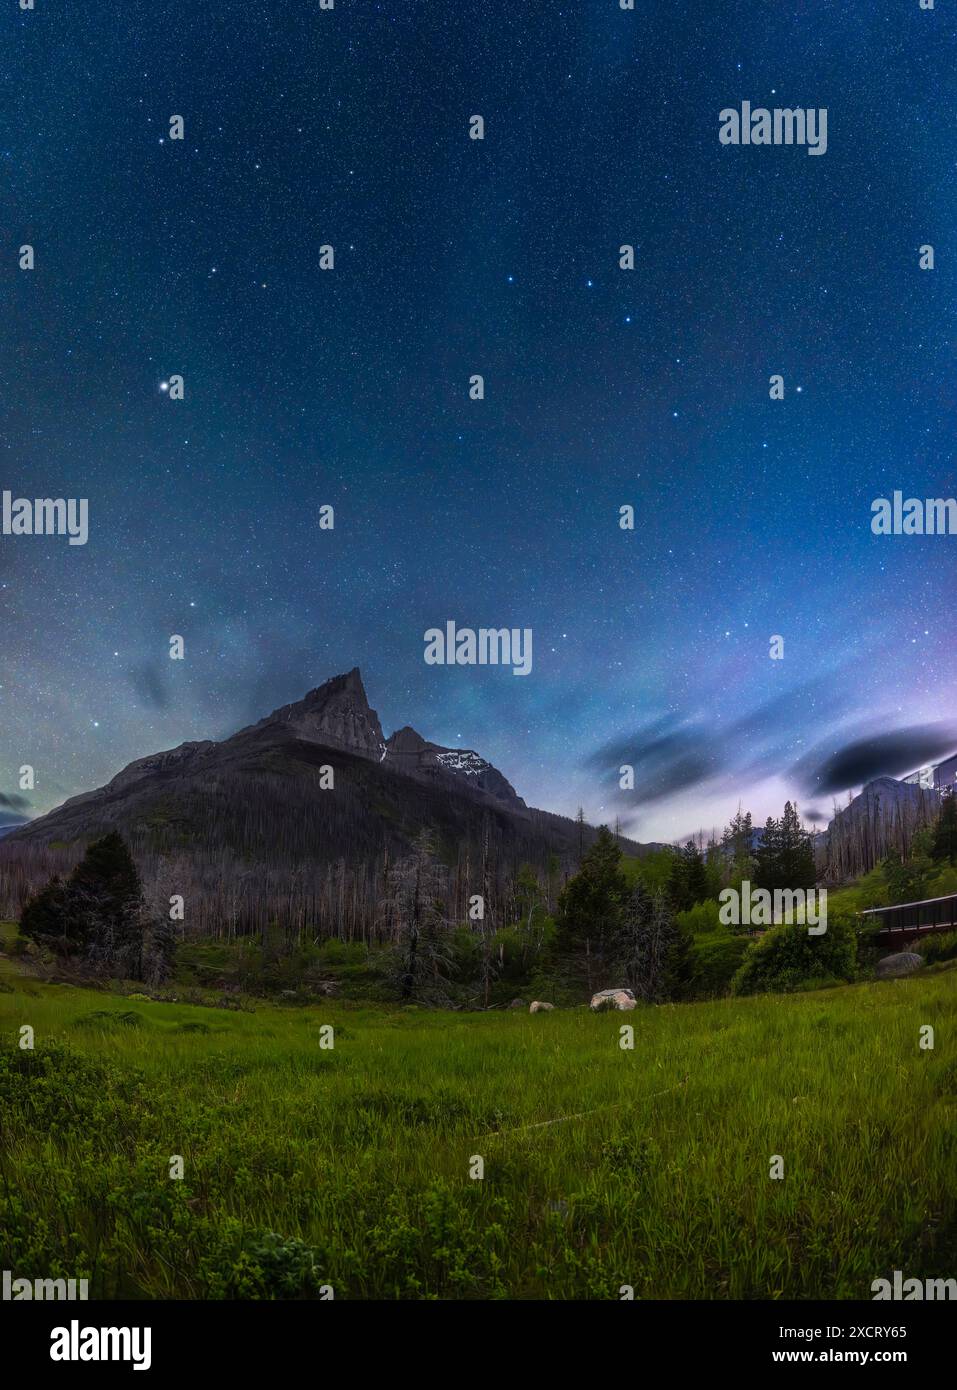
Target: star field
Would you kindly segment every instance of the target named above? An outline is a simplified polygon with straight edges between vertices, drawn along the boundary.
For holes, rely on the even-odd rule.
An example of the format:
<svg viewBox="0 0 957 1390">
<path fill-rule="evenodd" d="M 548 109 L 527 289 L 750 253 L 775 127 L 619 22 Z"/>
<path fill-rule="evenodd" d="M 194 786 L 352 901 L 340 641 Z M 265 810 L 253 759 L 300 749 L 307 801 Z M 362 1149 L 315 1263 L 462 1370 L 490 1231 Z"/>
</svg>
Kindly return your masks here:
<svg viewBox="0 0 957 1390">
<path fill-rule="evenodd" d="M 875 0 L 865 12 L 831 2 L 619 8 L 615 0 L 359 3 L 140 3 L 58 7 L 39 1 L 35 12 L 4 11 L 0 483 L 15 495 L 89 498 L 90 543 L 71 548 L 62 537 L 0 537 L 0 788 L 13 790 L 22 763 L 38 768 L 31 815 L 109 779 L 129 760 L 188 739 L 221 737 L 356 664 L 387 731 L 409 722 L 431 740 L 474 747 L 498 766 L 530 804 L 597 821 L 618 814 L 639 839 L 666 839 L 726 821 L 741 800 L 761 821 L 789 796 L 821 812 L 812 769 L 855 738 L 950 719 L 957 671 L 953 616 L 957 537 L 872 536 L 869 504 L 878 495 L 955 496 L 955 31 L 947 11 Z M 422 634 L 443 622 L 533 629 L 534 672 L 425 666 Z M 718 111 L 741 103 L 828 108 L 829 149 L 721 147 Z M 651 770 L 632 808 L 616 797 L 618 758 Z M 35 246 L 36 270 L 19 270 L 17 248 Z M 185 637 L 186 661 L 167 658 L 172 633 Z M 471 374 L 485 377 L 485 400 L 468 399 Z M 635 246 L 635 270 L 619 269 L 620 245 Z M 621 505 L 635 506 L 635 531 L 619 529 Z M 318 529 L 321 505 L 335 506 L 335 529 Z M 474 113 L 485 117 L 485 140 L 467 137 Z M 784 660 L 768 659 L 772 634 L 785 637 Z M 923 244 L 935 246 L 935 269 L 918 268 Z M 784 400 L 768 398 L 773 373 L 784 376 Z M 184 117 L 184 140 L 168 138 L 172 115 Z M 325 244 L 335 247 L 335 269 L 318 266 Z"/>
</svg>

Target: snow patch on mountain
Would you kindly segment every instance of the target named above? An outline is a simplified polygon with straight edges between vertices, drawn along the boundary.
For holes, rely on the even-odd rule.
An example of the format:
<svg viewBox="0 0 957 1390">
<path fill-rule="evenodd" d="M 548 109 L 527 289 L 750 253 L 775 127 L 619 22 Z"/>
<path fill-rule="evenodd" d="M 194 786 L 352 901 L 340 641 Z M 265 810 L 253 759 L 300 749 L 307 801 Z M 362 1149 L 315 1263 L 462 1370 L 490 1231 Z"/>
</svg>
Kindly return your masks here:
<svg viewBox="0 0 957 1390">
<path fill-rule="evenodd" d="M 442 766 L 454 771 L 460 772 L 467 776 L 475 776 L 491 769 L 492 765 L 471 750 L 450 750 L 436 754 L 436 761 Z"/>
</svg>

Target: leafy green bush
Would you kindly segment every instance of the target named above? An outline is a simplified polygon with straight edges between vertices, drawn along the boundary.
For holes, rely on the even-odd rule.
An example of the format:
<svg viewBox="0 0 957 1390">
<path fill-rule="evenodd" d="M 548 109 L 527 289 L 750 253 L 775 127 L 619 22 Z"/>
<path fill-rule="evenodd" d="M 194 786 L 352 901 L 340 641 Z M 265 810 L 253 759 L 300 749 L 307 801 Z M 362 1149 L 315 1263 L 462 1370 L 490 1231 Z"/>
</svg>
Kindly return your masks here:
<svg viewBox="0 0 957 1390">
<path fill-rule="evenodd" d="M 890 905 L 916 902 L 928 896 L 928 886 L 934 872 L 934 865 L 927 855 L 914 852 L 913 847 L 910 859 L 903 861 L 899 852 L 895 850 L 882 861 L 881 866 L 887 887 L 887 900 Z"/>
<path fill-rule="evenodd" d="M 316 1296 L 327 1283 L 321 1267 L 322 1254 L 294 1237 L 283 1237 L 272 1230 L 247 1234 L 240 1252 L 224 1279 L 222 1269 L 214 1271 L 208 1265 L 204 1272 L 219 1293 L 230 1298 L 298 1299 Z"/>
<path fill-rule="evenodd" d="M 452 977 L 457 982 L 465 981 L 476 978 L 480 967 L 481 947 L 481 939 L 479 933 L 465 926 L 459 926 L 451 933 L 450 946 L 450 955 L 452 963 Z"/>
<path fill-rule="evenodd" d="M 55 1043 L 33 1049 L 0 1049 L 0 1134 L 11 1135 L 40 1134 L 51 1140 L 82 1130 L 105 1136 L 116 1135 L 117 1115 L 127 1115 L 132 1102 L 142 1099 L 140 1077 L 134 1072 L 121 1073 L 116 1067 L 91 1061 L 63 1045 Z"/>
<path fill-rule="evenodd" d="M 854 976 L 857 957 L 856 933 L 847 920 L 832 921 L 829 916 L 827 931 L 821 936 L 811 936 L 806 926 L 799 924 L 779 925 L 752 944 L 732 982 L 733 993 L 741 995 L 768 992 L 786 992 L 839 981 L 850 981 Z"/>
<path fill-rule="evenodd" d="M 702 998 L 716 997 L 729 992 L 733 978 L 752 942 L 751 938 L 723 930 L 695 939 L 692 960 L 693 978 L 692 987 L 695 997 Z"/>
<path fill-rule="evenodd" d="M 957 894 L 957 865 L 947 864 L 932 880 L 929 886 L 929 896 L 935 897 Z"/>
<path fill-rule="evenodd" d="M 696 904 L 688 910 L 676 914 L 676 923 L 680 928 L 689 932 L 694 936 L 711 933 L 722 929 L 719 918 L 720 910 L 717 900 L 708 899 Z"/>
</svg>

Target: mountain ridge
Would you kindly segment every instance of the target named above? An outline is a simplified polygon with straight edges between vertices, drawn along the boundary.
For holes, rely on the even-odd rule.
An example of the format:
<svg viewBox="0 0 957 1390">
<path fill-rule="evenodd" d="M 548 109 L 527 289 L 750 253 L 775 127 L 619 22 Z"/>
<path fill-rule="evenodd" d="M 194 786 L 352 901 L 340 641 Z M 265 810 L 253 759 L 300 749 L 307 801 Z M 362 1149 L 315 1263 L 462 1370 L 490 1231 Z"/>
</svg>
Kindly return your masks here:
<svg viewBox="0 0 957 1390">
<path fill-rule="evenodd" d="M 377 713 L 369 704 L 358 666 L 348 672 L 335 676 L 307 693 L 301 700 L 288 703 L 224 739 L 188 741 L 129 762 L 104 786 L 77 794 L 41 816 L 12 828 L 10 832 L 39 828 L 65 810 L 94 804 L 105 795 L 121 792 L 145 778 L 169 771 L 198 770 L 218 760 L 225 752 L 277 733 L 289 733 L 303 742 L 360 756 L 413 776 L 454 775 L 460 777 L 465 791 L 490 795 L 520 811 L 529 809 L 506 778 L 488 761 L 471 749 L 448 748 L 428 740 L 407 724 L 386 738 Z"/>
<path fill-rule="evenodd" d="M 468 893 L 487 892 L 507 915 L 519 869 L 531 864 L 542 881 L 561 883 L 596 836 L 595 828 L 528 806 L 500 771 L 472 749 L 445 748 L 405 724 L 386 739 L 356 667 L 220 741 L 196 740 L 132 761 L 103 786 L 76 796 L 0 839 L 0 911 L 14 912 L 53 873 L 68 873 L 91 840 L 116 829 L 127 839 L 150 893 L 186 895 L 205 930 L 220 930 L 223 919 L 258 928 L 272 920 L 319 922 L 324 930 L 340 931 L 346 917 L 360 933 L 375 921 L 385 882 L 425 833 L 449 878 L 449 901 L 464 920 Z M 621 837 L 624 853 L 641 854 L 649 848 Z"/>
</svg>

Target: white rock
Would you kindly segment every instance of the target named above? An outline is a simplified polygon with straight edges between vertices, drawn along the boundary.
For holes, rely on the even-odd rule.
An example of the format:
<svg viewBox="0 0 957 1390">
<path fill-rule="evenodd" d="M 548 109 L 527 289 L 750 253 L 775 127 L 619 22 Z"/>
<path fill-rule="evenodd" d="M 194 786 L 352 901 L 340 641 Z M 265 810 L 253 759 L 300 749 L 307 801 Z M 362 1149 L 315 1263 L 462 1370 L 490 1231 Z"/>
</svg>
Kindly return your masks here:
<svg viewBox="0 0 957 1390">
<path fill-rule="evenodd" d="M 531 1003 L 529 1007 L 529 1013 L 536 1013 L 542 1011 L 551 1011 L 554 1009 L 554 1005 L 550 1003 L 536 1000 Z"/>
<path fill-rule="evenodd" d="M 590 1008 L 595 1011 L 614 1009 L 621 1011 L 630 1010 L 636 1008 L 636 999 L 631 989 L 619 988 L 599 991 L 591 997 Z"/>
</svg>

